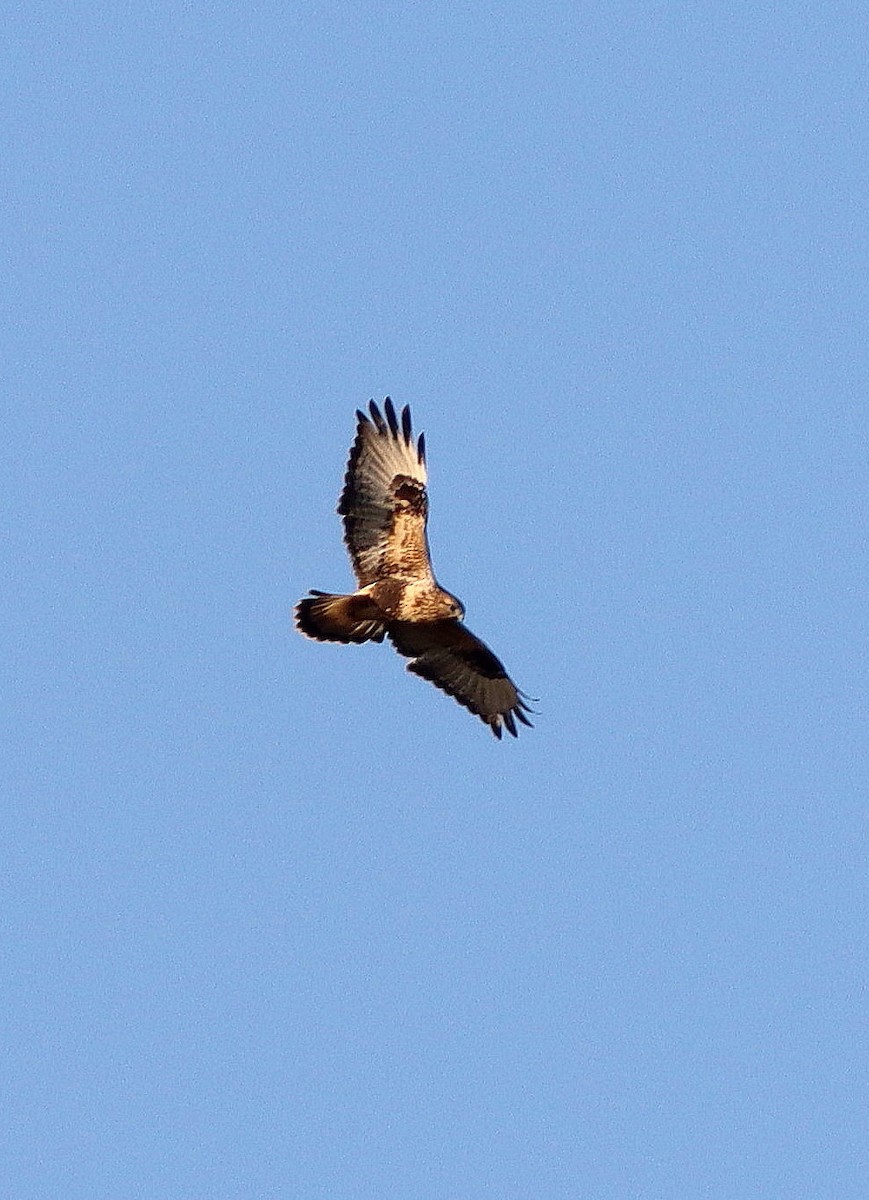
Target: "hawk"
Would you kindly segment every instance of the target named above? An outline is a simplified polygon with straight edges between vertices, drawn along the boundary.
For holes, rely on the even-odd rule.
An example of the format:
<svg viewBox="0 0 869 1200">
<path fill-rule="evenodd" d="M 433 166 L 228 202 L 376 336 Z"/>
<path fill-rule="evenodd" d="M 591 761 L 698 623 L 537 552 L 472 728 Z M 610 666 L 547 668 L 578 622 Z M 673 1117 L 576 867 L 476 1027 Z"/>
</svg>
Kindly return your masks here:
<svg viewBox="0 0 869 1200">
<path fill-rule="evenodd" d="M 428 507 L 424 434 L 414 443 L 409 407 L 404 406 L 399 421 L 390 398 L 385 399 L 382 413 L 372 400 L 369 416 L 357 410 L 357 433 L 350 454 L 338 512 L 343 517 L 344 537 L 358 583 L 358 590 L 348 595 L 312 591 L 295 606 L 295 625 L 302 634 L 314 640 L 347 643 L 382 642 L 386 636 L 400 654 L 411 659 L 407 669 L 432 683 L 482 719 L 500 740 L 503 727 L 516 738 L 516 720 L 530 727 L 526 713 L 532 711 L 494 653 L 463 624 L 464 607 L 456 597 L 439 586 L 433 572 L 426 532 Z"/>
</svg>

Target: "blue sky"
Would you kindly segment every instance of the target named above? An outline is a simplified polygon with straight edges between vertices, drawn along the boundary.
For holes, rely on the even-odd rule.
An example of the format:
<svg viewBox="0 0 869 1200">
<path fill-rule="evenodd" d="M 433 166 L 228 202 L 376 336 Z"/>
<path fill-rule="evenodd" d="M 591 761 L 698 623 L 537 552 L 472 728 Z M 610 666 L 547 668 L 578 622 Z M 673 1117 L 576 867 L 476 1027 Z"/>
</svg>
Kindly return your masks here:
<svg viewBox="0 0 869 1200">
<path fill-rule="evenodd" d="M 3 54 L 5 320 L 2 331 L 5 690 L 2 1031 L 6 1186 L 15 1198 L 588 1199 L 865 1197 L 866 1193 L 867 424 L 867 18 L 859 4 L 398 5 L 363 3 L 22 7 L 8 19 Z M 384 646 L 315 646 L 291 631 L 291 604 L 310 587 L 341 591 L 351 580 L 335 511 L 357 407 L 388 395 L 411 408 L 430 450 L 431 543 L 437 573 L 539 708 L 534 728 L 502 743 Z"/>
</svg>

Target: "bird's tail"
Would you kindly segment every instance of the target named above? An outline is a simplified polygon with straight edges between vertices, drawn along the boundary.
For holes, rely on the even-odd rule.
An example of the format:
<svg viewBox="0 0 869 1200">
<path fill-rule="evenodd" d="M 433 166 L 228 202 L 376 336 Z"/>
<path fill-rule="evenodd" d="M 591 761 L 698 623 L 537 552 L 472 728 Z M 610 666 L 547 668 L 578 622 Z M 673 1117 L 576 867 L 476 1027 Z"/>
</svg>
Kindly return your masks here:
<svg viewBox="0 0 869 1200">
<path fill-rule="evenodd" d="M 348 643 L 362 643 L 370 640 L 381 642 L 386 634 L 382 612 L 367 595 L 359 594 L 342 595 L 325 593 L 312 590 L 310 596 L 301 600 L 295 607 L 295 624 L 299 631 L 306 636 L 315 640 Z"/>
</svg>

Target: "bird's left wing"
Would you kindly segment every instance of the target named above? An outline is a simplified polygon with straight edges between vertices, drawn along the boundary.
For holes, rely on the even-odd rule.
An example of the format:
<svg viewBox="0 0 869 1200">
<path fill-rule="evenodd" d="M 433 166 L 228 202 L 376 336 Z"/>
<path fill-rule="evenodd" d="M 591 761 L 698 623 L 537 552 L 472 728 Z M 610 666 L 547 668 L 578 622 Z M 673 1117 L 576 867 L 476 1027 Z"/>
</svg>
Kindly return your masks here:
<svg viewBox="0 0 869 1200">
<path fill-rule="evenodd" d="M 405 406 L 398 421 L 391 399 L 386 398 L 383 416 L 373 400 L 370 405 L 370 417 L 358 411 L 357 435 L 351 450 L 338 511 L 344 518 L 345 540 L 360 586 L 364 586 L 389 573 L 426 578 L 432 575 L 426 535 L 427 512 L 425 451 L 423 434 L 414 444 L 409 409 Z"/>
<path fill-rule="evenodd" d="M 495 736 L 500 739 L 504 726 L 512 736 L 517 737 L 516 719 L 527 726 L 532 726 L 525 713 L 532 711 L 524 702 L 523 696 L 509 677 L 503 665 L 487 646 L 458 621 L 445 620 L 425 623 L 393 622 L 387 627 L 387 635 L 399 653 L 414 660 L 408 664 L 408 670 L 431 682 L 451 696 L 490 726 Z"/>
</svg>

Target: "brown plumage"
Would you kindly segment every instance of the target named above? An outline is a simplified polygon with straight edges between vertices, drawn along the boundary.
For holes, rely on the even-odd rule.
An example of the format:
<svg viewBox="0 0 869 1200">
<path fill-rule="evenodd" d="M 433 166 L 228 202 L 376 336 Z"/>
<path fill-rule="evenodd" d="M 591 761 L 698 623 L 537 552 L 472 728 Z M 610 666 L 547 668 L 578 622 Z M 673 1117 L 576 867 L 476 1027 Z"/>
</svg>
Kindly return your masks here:
<svg viewBox="0 0 869 1200">
<path fill-rule="evenodd" d="M 357 410 L 358 425 L 338 509 L 344 520 L 345 539 L 359 586 L 355 594 L 341 595 L 314 591 L 295 606 L 295 623 L 301 633 L 316 640 L 348 643 L 381 642 L 386 635 L 400 654 L 411 659 L 407 669 L 434 684 L 482 719 L 499 739 L 504 728 L 517 737 L 516 720 L 530 727 L 526 713 L 531 711 L 497 657 L 461 623 L 465 611 L 460 601 L 438 585 L 432 569 L 426 531 L 428 511 L 424 434 L 414 444 L 409 408 L 405 405 L 399 422 L 390 398 L 385 399 L 383 415 L 372 400 L 369 417 Z"/>
</svg>

